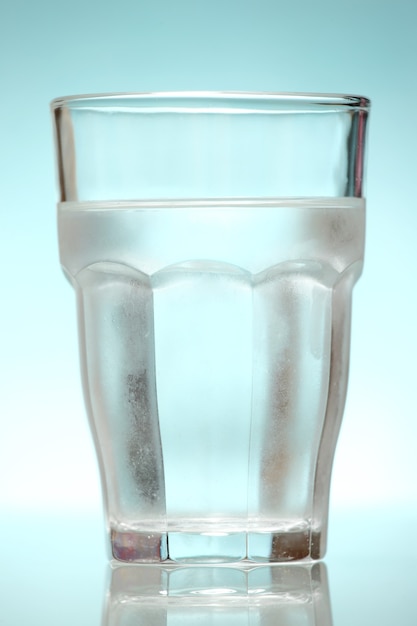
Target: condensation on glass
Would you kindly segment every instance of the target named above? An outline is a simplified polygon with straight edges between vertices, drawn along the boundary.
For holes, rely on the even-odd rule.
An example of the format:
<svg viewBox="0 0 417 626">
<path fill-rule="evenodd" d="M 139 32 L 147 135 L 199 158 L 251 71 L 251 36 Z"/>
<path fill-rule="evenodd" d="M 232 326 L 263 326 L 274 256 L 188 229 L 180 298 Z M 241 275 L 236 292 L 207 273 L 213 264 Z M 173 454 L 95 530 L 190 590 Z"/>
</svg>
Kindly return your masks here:
<svg viewBox="0 0 417 626">
<path fill-rule="evenodd" d="M 59 243 L 62 266 L 77 295 L 84 395 L 100 467 L 112 558 L 127 562 L 276 562 L 323 557 L 325 553 L 331 468 L 345 400 L 349 359 L 351 294 L 363 265 L 365 210 L 363 194 L 365 138 L 369 101 L 362 97 L 299 94 L 160 93 L 59 98 L 52 103 L 60 196 L 58 207 Z"/>
</svg>

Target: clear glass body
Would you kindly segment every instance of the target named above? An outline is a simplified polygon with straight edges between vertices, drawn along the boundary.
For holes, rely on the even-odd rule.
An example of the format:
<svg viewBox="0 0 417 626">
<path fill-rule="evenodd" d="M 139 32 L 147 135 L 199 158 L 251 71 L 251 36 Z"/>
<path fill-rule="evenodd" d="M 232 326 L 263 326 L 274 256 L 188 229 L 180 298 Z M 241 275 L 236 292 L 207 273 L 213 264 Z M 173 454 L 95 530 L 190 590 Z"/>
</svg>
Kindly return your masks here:
<svg viewBox="0 0 417 626">
<path fill-rule="evenodd" d="M 125 562 L 220 562 L 235 561 L 272 562 L 323 557 L 325 551 L 331 467 L 344 404 L 348 374 L 351 292 L 363 266 L 365 208 L 362 190 L 365 134 L 369 101 L 360 97 L 277 94 L 186 94 L 101 95 L 53 101 L 60 193 L 58 216 L 61 263 L 77 293 L 83 382 L 85 398 L 100 466 L 112 557 Z"/>
</svg>

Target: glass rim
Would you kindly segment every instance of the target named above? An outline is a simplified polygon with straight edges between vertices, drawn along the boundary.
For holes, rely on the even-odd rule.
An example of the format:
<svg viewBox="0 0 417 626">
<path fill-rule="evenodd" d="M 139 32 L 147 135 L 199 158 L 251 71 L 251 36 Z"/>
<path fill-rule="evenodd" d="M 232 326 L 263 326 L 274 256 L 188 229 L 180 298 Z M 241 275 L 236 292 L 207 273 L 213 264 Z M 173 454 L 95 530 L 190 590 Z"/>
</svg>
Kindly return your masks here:
<svg viewBox="0 0 417 626">
<path fill-rule="evenodd" d="M 69 109 L 113 109 L 128 110 L 155 109 L 159 108 L 174 110 L 187 108 L 204 111 L 205 107 L 213 112 L 230 112 L 237 111 L 279 113 L 286 113 L 297 112 L 304 113 L 318 110 L 331 112 L 347 110 L 368 111 L 370 107 L 370 100 L 365 96 L 328 93 L 288 92 L 205 91 L 204 91 L 153 91 L 148 92 L 120 92 L 72 95 L 54 98 L 50 104 L 52 111 L 64 108 Z"/>
</svg>

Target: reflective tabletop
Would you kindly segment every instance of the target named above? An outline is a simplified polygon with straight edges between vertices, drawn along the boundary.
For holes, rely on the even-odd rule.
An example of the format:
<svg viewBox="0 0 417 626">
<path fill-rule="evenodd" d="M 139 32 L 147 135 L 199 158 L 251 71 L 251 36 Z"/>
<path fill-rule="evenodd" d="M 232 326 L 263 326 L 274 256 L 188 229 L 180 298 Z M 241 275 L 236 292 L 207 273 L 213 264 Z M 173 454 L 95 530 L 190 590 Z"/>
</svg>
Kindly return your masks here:
<svg viewBox="0 0 417 626">
<path fill-rule="evenodd" d="M 100 516 L 55 515 L 43 516 L 3 515 L 0 526 L 3 539 L 3 559 L 0 580 L 0 624 L 17 625 L 29 623 L 47 626 L 82 624 L 93 626 L 164 626 L 196 624 L 222 626 L 243 625 L 282 626 L 357 626 L 374 624 L 391 626 L 395 622 L 404 626 L 417 626 L 417 582 L 416 565 L 417 547 L 413 540 L 417 519 L 414 513 L 374 512 L 365 516 L 351 514 L 332 516 L 328 555 L 323 562 L 305 562 L 277 565 L 239 566 L 233 565 L 211 566 L 172 565 L 168 566 L 126 566 L 108 563 Z"/>
</svg>

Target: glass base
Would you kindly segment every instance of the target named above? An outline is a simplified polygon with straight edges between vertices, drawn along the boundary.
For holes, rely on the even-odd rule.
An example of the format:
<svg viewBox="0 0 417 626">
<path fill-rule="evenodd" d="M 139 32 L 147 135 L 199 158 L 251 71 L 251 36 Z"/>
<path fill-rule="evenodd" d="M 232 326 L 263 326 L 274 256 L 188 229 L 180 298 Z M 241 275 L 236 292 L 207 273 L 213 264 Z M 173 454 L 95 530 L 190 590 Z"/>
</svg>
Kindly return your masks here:
<svg viewBox="0 0 417 626">
<path fill-rule="evenodd" d="M 280 532 L 263 532 L 201 533 L 173 532 L 161 533 L 155 532 L 111 531 L 112 557 L 118 561 L 129 563 L 158 563 L 170 561 L 180 563 L 206 564 L 231 563 L 246 560 L 257 563 L 276 563 L 307 559 L 318 559 L 322 557 L 319 553 L 320 533 L 312 533 L 310 529 Z"/>
</svg>

